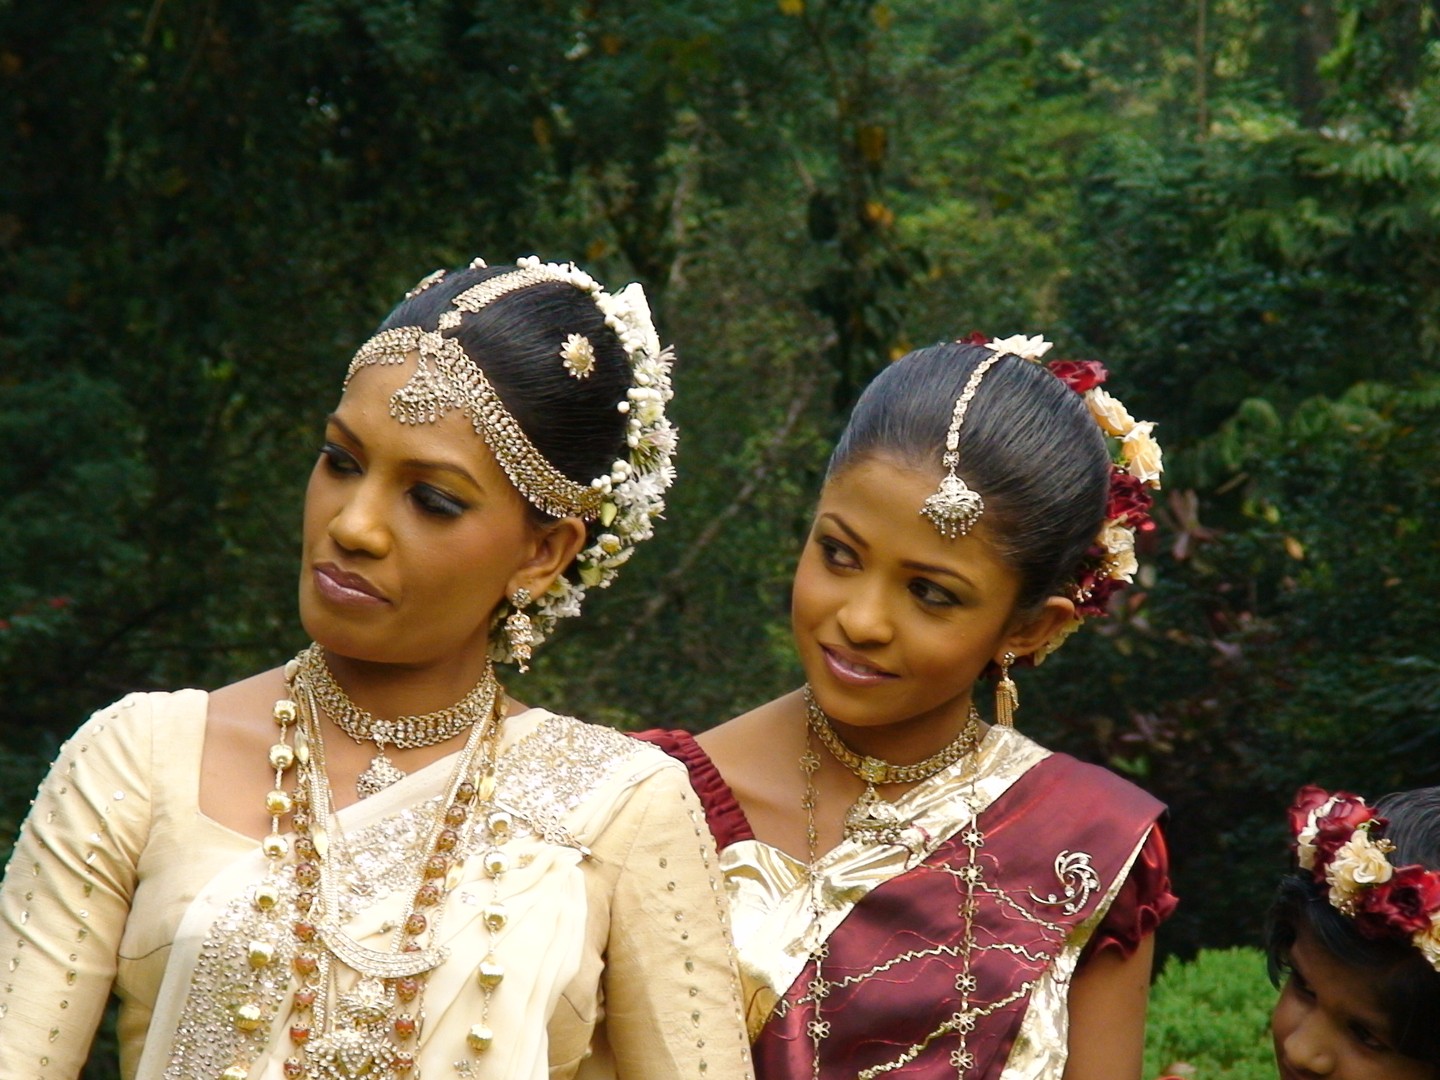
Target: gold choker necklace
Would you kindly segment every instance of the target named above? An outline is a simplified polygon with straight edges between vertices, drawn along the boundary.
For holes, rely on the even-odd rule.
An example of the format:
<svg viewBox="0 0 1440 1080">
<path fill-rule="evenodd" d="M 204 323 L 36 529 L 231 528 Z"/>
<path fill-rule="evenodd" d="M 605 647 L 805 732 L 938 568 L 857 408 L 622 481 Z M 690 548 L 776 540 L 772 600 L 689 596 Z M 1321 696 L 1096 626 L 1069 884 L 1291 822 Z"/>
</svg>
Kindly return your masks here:
<svg viewBox="0 0 1440 1080">
<path fill-rule="evenodd" d="M 913 783 L 929 779 L 976 750 L 979 743 L 980 717 L 972 703 L 965 727 L 947 746 L 924 760 L 908 765 L 897 765 L 874 757 L 858 754 L 846 746 L 834 729 L 833 722 L 818 705 L 808 684 L 803 690 L 808 724 L 824 747 L 841 765 L 866 784 L 864 792 L 846 813 L 844 824 L 845 839 L 867 839 L 877 843 L 898 843 L 906 824 L 892 803 L 882 798 L 876 790 L 876 784 Z"/>
<path fill-rule="evenodd" d="M 341 731 L 360 744 L 372 740 L 377 747 L 370 765 L 356 778 L 356 789 L 361 798 L 373 795 L 408 775 L 392 762 L 385 753 L 386 744 L 402 749 L 429 747 L 448 740 L 471 728 L 488 715 L 497 685 L 492 667 L 488 661 L 482 678 L 459 702 L 445 709 L 420 715 L 398 717 L 393 720 L 380 720 L 353 702 L 334 678 L 318 644 L 312 644 L 296 658 L 316 701 Z"/>
</svg>

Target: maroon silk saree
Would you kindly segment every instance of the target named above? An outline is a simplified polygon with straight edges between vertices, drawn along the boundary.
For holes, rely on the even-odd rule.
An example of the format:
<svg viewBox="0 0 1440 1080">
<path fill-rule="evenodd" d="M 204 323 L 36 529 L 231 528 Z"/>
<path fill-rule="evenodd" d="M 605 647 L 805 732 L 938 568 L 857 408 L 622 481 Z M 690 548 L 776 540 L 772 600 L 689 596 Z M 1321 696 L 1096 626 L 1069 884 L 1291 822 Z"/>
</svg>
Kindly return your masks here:
<svg viewBox="0 0 1440 1080">
<path fill-rule="evenodd" d="M 1012 730 L 992 729 L 973 762 L 962 762 L 912 790 L 894 803 L 912 823 L 901 846 L 845 841 L 816 861 L 813 884 L 802 863 L 750 836 L 747 824 L 720 839 L 758 1076 L 767 1080 L 890 1076 L 971 1080 L 1060 1080 L 1067 1053 L 1067 994 L 1080 954 L 1112 904 L 1164 807 L 1149 795 L 1106 771 L 1047 751 Z M 722 800 L 708 799 L 713 829 L 737 824 Z M 1166 888 L 1149 914 L 1149 929 L 1174 906 Z"/>
</svg>

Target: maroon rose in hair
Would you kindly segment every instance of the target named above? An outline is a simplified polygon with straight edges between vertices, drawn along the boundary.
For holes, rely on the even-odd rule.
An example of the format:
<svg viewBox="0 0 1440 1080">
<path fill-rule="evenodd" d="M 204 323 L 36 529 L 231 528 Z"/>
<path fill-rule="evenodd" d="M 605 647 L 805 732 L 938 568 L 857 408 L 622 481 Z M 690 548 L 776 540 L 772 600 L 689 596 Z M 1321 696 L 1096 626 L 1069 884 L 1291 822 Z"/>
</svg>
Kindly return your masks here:
<svg viewBox="0 0 1440 1080">
<path fill-rule="evenodd" d="M 1076 584 L 1075 598 L 1076 614 L 1083 618 L 1102 616 L 1106 614 L 1110 597 L 1123 588 L 1126 583 L 1122 580 L 1110 577 L 1103 572 L 1105 553 L 1098 545 L 1093 545 L 1087 554 L 1086 561 L 1087 568 Z"/>
<path fill-rule="evenodd" d="M 1314 784 L 1302 787 L 1297 793 L 1293 802 L 1288 811 L 1290 828 L 1293 835 L 1297 837 L 1307 827 L 1309 814 L 1324 804 L 1330 797 L 1330 792 Z"/>
<path fill-rule="evenodd" d="M 1333 794 L 1334 801 L 1329 810 L 1319 816 L 1316 821 L 1316 836 L 1313 842 L 1317 852 L 1317 868 L 1330 862 L 1336 850 L 1348 842 L 1357 828 L 1368 822 L 1376 823 L 1371 828 L 1371 837 L 1378 837 L 1387 821 L 1379 816 L 1358 796 L 1348 793 L 1338 792 Z"/>
<path fill-rule="evenodd" d="M 1109 494 L 1106 515 L 1107 520 L 1117 520 L 1133 528 L 1138 528 L 1148 522 L 1149 512 L 1153 504 L 1153 499 L 1146 484 L 1123 469 L 1112 465 Z"/>
<path fill-rule="evenodd" d="M 1355 916 L 1356 927 L 1369 938 L 1383 938 L 1398 934 L 1409 937 L 1431 926 L 1431 912 L 1440 910 L 1440 875 L 1419 865 L 1411 865 L 1396 870 L 1388 881 L 1364 891 L 1360 898 Z"/>
<path fill-rule="evenodd" d="M 1109 373 L 1100 362 L 1091 360 L 1056 360 L 1047 365 L 1052 374 L 1063 381 L 1074 391 L 1082 394 L 1106 381 Z"/>
</svg>

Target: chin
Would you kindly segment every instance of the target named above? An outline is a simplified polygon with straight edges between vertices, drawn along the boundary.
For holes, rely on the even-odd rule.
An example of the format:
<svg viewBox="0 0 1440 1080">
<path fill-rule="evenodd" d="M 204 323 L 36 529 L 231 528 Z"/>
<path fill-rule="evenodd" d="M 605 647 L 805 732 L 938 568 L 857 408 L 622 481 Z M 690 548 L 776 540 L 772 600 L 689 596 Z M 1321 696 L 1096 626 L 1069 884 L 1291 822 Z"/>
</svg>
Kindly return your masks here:
<svg viewBox="0 0 1440 1080">
<path fill-rule="evenodd" d="M 307 605 L 302 597 L 300 608 L 300 622 L 308 637 L 331 654 L 353 660 L 376 663 L 393 663 L 400 659 L 394 655 L 395 635 L 364 629 L 326 612 L 317 605 Z"/>
<path fill-rule="evenodd" d="M 884 687 L 853 687 L 838 683 L 824 672 L 809 682 L 818 704 L 831 719 L 848 726 L 873 728 L 887 726 L 895 722 L 894 717 L 904 711 L 895 707 L 884 693 Z"/>
</svg>

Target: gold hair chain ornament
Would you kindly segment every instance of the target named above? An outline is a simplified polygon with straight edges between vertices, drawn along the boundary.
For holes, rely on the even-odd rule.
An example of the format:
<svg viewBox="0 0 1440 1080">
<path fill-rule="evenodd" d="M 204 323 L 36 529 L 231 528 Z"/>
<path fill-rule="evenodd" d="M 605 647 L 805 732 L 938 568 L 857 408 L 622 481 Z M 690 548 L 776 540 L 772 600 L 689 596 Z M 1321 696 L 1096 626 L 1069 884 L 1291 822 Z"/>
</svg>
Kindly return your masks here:
<svg viewBox="0 0 1440 1080">
<path fill-rule="evenodd" d="M 404 363 L 417 353 L 416 371 L 390 398 L 390 416 L 407 425 L 434 423 L 453 410 L 460 410 L 471 422 L 513 484 L 531 504 L 552 517 L 576 516 L 588 521 L 597 518 L 604 493 L 595 486 L 576 483 L 555 469 L 524 433 L 478 365 L 474 363 L 457 340 L 437 331 L 425 331 L 418 327 L 399 327 L 381 331 L 364 344 L 352 359 L 345 383 L 346 388 L 357 371 L 373 364 L 391 365 Z"/>
<path fill-rule="evenodd" d="M 665 413 L 672 393 L 670 374 L 672 354 L 660 346 L 643 289 L 634 282 L 613 295 L 574 264 L 543 263 L 533 256 L 518 259 L 514 269 L 498 272 L 455 295 L 432 331 L 419 326 L 400 326 L 381 331 L 361 346 L 350 362 L 344 386 L 361 370 L 371 365 L 399 365 L 415 359 L 415 373 L 390 397 L 390 415 L 405 424 L 433 423 L 454 410 L 466 415 L 514 486 L 530 504 L 551 517 L 575 516 L 588 524 L 587 544 L 576 558 L 574 572 L 560 575 L 533 603 L 531 649 L 545 640 L 560 617 L 578 615 L 587 589 L 608 587 L 639 543 L 653 536 L 653 523 L 665 510 L 664 494 L 673 482 L 677 432 Z M 547 283 L 565 284 L 588 295 L 621 346 L 630 369 L 631 384 L 614 409 L 624 417 L 624 446 L 607 471 L 585 483 L 573 480 L 555 468 L 521 428 L 480 366 L 455 337 L 465 318 L 518 291 Z M 552 356 L 576 381 L 589 378 L 597 363 L 595 342 L 562 326 L 554 328 L 562 336 Z M 502 626 L 491 635 L 491 658 L 504 663 L 516 659 Z M 446 280 L 444 271 L 426 276 L 406 297 L 412 298 Z M 482 259 L 469 264 L 472 271 L 488 269 Z"/>
<path fill-rule="evenodd" d="M 1100 386 L 1109 375 L 1097 361 L 1060 360 L 1045 365 L 1051 373 L 1080 395 L 1110 448 L 1112 457 L 1106 516 L 1093 544 L 1100 557 L 1087 554 L 1068 593 L 1076 605 L 1076 615 L 1029 655 L 1037 665 L 1082 624 L 1084 617 L 1104 614 L 1106 601 L 1121 584 L 1132 582 L 1138 567 L 1136 552 L 1137 531 L 1153 529 L 1149 514 L 1152 498 L 1146 489 L 1159 488 L 1163 467 L 1161 450 L 1153 436 L 1154 422 L 1134 420 L 1123 404 Z M 1038 365 L 1053 346 L 1041 336 L 1020 335 L 980 343 L 993 354 L 976 364 L 955 404 L 942 458 L 946 471 L 936 492 L 924 501 L 921 511 L 948 540 L 974 529 L 984 511 L 984 499 L 958 475 L 960 430 L 980 382 L 994 364 L 1009 355 Z M 1014 683 L 1006 677 L 997 687 L 997 714 L 1003 722 L 1007 701 L 1013 717 Z"/>
</svg>

